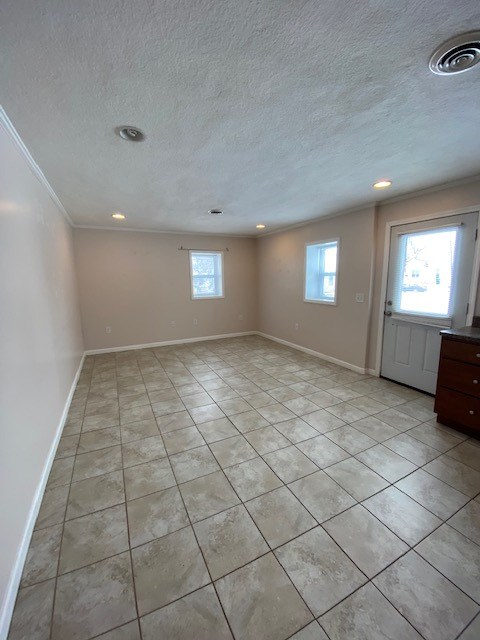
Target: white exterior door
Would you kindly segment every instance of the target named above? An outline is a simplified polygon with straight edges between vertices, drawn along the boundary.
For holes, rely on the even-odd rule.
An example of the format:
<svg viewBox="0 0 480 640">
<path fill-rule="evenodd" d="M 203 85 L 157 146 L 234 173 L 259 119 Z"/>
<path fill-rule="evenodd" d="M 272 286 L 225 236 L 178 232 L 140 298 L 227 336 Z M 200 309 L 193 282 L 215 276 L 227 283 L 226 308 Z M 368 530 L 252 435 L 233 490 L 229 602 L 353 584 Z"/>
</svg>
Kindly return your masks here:
<svg viewBox="0 0 480 640">
<path fill-rule="evenodd" d="M 443 328 L 456 328 L 465 326 L 467 317 L 478 219 L 478 212 L 392 227 L 385 312 L 381 375 L 388 378 L 430 393 L 435 393 L 441 340 L 439 332 Z"/>
</svg>

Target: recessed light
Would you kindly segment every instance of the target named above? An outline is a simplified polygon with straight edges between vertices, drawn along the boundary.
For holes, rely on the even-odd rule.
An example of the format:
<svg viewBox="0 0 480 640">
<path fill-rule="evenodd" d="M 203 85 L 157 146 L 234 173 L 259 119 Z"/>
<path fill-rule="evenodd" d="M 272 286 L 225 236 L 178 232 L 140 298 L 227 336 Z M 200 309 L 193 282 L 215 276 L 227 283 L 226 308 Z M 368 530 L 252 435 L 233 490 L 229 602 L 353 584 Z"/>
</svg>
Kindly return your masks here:
<svg viewBox="0 0 480 640">
<path fill-rule="evenodd" d="M 119 212 L 116 212 L 112 214 L 112 218 L 116 219 L 117 220 L 123 220 L 127 217 L 125 215 Z"/>
<path fill-rule="evenodd" d="M 211 215 L 212 215 L 216 216 L 223 215 L 223 211 L 221 209 L 215 208 L 213 209 L 211 209 L 207 212 Z"/>
<path fill-rule="evenodd" d="M 266 225 L 264 224 L 258 224 L 257 223 L 256 228 L 262 230 L 260 229 L 265 229 L 266 227 Z"/>
<path fill-rule="evenodd" d="M 128 140 L 134 142 L 138 142 L 143 140 L 145 136 L 141 130 L 135 127 L 131 126 L 120 126 L 122 127 L 117 127 L 116 131 L 122 139 Z"/>
<path fill-rule="evenodd" d="M 382 189 L 390 187 L 392 184 L 392 180 L 383 179 L 378 181 L 373 184 L 373 188 L 378 189 Z"/>
</svg>

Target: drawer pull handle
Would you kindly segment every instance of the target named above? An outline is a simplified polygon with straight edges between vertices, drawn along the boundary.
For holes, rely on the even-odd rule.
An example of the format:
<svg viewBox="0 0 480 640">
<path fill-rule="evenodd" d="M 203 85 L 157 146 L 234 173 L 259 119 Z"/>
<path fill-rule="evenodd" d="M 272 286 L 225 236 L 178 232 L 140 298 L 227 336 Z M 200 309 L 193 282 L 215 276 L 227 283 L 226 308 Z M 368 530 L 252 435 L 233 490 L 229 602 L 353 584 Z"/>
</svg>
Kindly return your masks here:
<svg viewBox="0 0 480 640">
<path fill-rule="evenodd" d="M 478 379 L 473 379 L 473 384 L 478 384 L 479 380 L 478 382 Z"/>
<path fill-rule="evenodd" d="M 475 415 L 475 411 L 474 410 L 470 410 L 469 413 L 471 415 Z"/>
</svg>

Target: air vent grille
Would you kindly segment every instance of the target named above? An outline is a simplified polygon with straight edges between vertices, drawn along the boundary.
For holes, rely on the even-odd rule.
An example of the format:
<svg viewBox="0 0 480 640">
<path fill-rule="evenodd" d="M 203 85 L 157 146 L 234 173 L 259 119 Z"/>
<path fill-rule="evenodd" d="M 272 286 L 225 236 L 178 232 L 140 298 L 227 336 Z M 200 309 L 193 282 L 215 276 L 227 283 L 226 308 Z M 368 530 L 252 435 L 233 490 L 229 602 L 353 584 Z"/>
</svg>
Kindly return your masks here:
<svg viewBox="0 0 480 640">
<path fill-rule="evenodd" d="M 434 53 L 430 61 L 430 68 L 433 73 L 440 75 L 449 75 L 461 73 L 467 71 L 480 62 L 480 31 L 476 31 L 463 34 L 452 39 L 441 45 Z"/>
<path fill-rule="evenodd" d="M 141 131 L 135 127 L 129 126 L 122 127 L 118 127 L 117 131 L 121 138 L 134 142 L 138 142 L 143 140 L 145 136 L 142 131 Z"/>
</svg>

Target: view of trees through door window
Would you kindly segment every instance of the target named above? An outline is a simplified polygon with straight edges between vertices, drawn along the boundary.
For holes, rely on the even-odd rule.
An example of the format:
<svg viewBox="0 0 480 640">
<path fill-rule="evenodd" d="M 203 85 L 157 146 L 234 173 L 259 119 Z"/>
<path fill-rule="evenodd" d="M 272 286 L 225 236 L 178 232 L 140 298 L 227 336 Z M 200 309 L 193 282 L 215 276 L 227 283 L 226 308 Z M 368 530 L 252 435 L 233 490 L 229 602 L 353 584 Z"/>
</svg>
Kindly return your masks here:
<svg viewBox="0 0 480 640">
<path fill-rule="evenodd" d="M 399 301 L 398 311 L 425 315 L 448 316 L 450 312 L 453 290 L 453 276 L 458 227 L 406 234 L 402 237 L 401 250 L 403 258 L 401 279 L 398 294 Z"/>
</svg>

